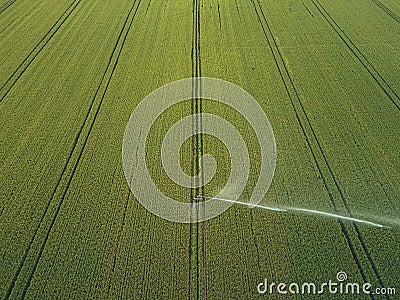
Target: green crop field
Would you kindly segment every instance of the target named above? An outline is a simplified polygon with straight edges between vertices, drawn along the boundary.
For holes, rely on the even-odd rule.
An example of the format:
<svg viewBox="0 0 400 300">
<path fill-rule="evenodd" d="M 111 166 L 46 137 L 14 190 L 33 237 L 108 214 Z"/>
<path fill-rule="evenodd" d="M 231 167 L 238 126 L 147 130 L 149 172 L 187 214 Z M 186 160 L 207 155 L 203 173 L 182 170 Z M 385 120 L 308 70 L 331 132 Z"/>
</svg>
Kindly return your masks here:
<svg viewBox="0 0 400 300">
<path fill-rule="evenodd" d="M 65 0 L 0 0 L 0 299 L 287 299 L 398 299 L 400 292 L 400 2 L 396 0 Z M 265 124 L 256 113 L 243 114 L 253 104 L 238 99 L 236 108 L 229 104 L 238 94 L 227 92 L 227 103 L 207 96 L 207 76 L 235 84 L 250 94 L 268 118 L 276 145 L 276 162 L 271 185 L 256 207 L 247 207 L 263 170 L 265 143 L 260 140 L 254 124 Z M 141 106 L 142 100 L 162 86 L 186 78 L 192 78 L 191 97 L 169 106 L 152 120 L 151 116 L 165 99 Z M 164 195 L 190 207 L 190 222 L 173 222 L 154 213 L 153 207 L 175 214 L 157 198 L 147 194 L 153 184 Z M 203 127 L 218 130 L 229 142 L 234 140 L 226 126 L 208 126 L 209 115 L 219 116 L 236 129 L 248 151 L 248 156 L 235 146 L 231 148 L 215 135 L 202 131 Z M 163 139 L 174 126 L 183 142 L 175 160 L 163 154 L 164 146 L 175 147 Z M 190 180 L 190 185 L 177 184 L 165 168 L 165 161 L 172 161 Z M 151 185 L 140 167 L 127 172 L 123 152 L 129 146 L 129 167 L 138 166 L 142 148 L 144 152 L 144 164 L 152 180 Z M 244 179 L 245 187 L 234 197 L 236 191 L 224 190 L 225 200 L 205 200 L 217 196 L 232 179 L 235 185 Z M 203 221 L 211 202 L 231 205 L 225 212 Z M 213 156 L 216 169 L 214 176 L 206 183 L 207 165 L 201 157 L 206 154 Z M 140 138 L 129 140 L 127 125 L 130 121 Z M 233 171 L 236 165 L 245 166 L 247 157 L 250 163 L 248 174 Z M 139 106 L 148 112 L 130 120 L 131 115 Z M 358 293 L 349 291 L 347 283 L 359 285 Z M 142 126 L 149 121 L 152 127 L 146 137 Z M 173 125 L 186 118 L 189 125 Z"/>
</svg>

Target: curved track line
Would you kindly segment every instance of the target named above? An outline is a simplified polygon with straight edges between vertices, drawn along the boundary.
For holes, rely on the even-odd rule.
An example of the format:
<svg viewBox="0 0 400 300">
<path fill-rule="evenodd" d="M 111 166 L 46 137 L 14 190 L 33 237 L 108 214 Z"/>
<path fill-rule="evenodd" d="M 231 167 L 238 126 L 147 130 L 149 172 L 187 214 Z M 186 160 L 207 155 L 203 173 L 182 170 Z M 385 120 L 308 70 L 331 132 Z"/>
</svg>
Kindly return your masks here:
<svg viewBox="0 0 400 300">
<path fill-rule="evenodd" d="M 29 277 L 28 282 L 24 290 L 23 297 L 24 297 L 30 285 L 30 283 L 33 277 L 46 244 L 61 207 L 81 159 L 88 140 L 92 129 L 93 128 L 112 78 L 120 57 L 121 53 L 137 12 L 140 5 L 141 0 L 139 0 L 135 10 L 134 8 L 137 1 L 135 0 L 132 5 L 117 40 L 110 58 L 106 71 L 94 97 L 92 103 L 93 106 L 96 98 L 101 94 L 101 98 L 96 110 L 92 121 L 89 127 L 88 133 L 85 138 L 84 142 L 74 166 L 65 189 L 63 193 L 55 214 L 46 233 L 45 239 L 42 243 L 41 247 L 33 268 Z M 110 73 L 108 77 L 106 73 Z M 92 112 L 90 108 L 89 113 Z M 102 90 L 102 93 L 98 93 Z"/>
<path fill-rule="evenodd" d="M 337 206 L 329 187 L 328 182 L 323 173 L 322 169 L 307 133 L 305 126 L 311 131 L 311 137 L 315 142 L 317 146 L 317 150 L 322 157 L 323 163 L 327 168 L 330 176 L 333 181 L 334 185 L 339 193 L 343 203 L 348 213 L 352 217 L 351 213 L 346 200 L 340 188 L 337 180 L 332 170 L 320 143 L 312 126 L 303 104 L 292 79 L 273 35 L 271 28 L 263 11 L 260 1 L 257 0 L 258 8 L 256 7 L 255 0 L 252 0 L 254 8 L 257 14 L 259 22 L 261 26 L 275 61 L 277 67 L 294 110 L 296 118 L 303 133 L 319 173 L 323 181 L 323 183 L 335 212 L 336 214 L 338 211 Z M 348 231 L 342 220 L 338 220 L 354 259 L 365 282 L 368 281 Z M 362 245 L 364 252 L 367 256 L 370 263 L 375 272 L 377 270 L 371 258 L 366 251 L 366 246 L 357 225 L 353 223 L 356 232 L 359 240 Z M 304 124 L 298 110 L 296 107 L 294 98 L 299 105 L 305 122 Z M 379 274 L 376 274 L 378 280 L 383 288 L 383 283 Z M 261 20 L 261 15 L 266 25 L 267 29 L 266 31 Z M 285 75 L 289 79 L 289 84 L 286 83 Z M 283 66 L 282 69 L 277 59 L 277 57 Z M 272 42 L 269 40 L 271 38 Z"/>
<path fill-rule="evenodd" d="M 29 252 L 36 236 L 41 224 L 42 224 L 44 218 L 50 205 L 51 199 L 46 206 L 45 211 L 40 220 L 37 227 L 34 232 L 34 234 L 31 239 L 29 245 L 26 249 L 24 253 L 23 257 L 17 270 L 7 291 L 4 299 L 9 299 L 18 277 L 22 269 Z M 73 149 L 72 149 L 68 156 L 67 161 L 62 171 L 62 175 L 66 170 L 68 162 L 72 155 Z M 57 182 L 52 194 L 51 200 L 55 192 L 56 187 L 57 188 L 61 181 L 62 176 L 61 175 Z M 68 8 L 52 27 L 55 27 L 57 23 L 73 4 L 73 2 Z M 0 103 L 4 98 L 11 88 L 10 88 L 3 97 L 0 98 Z M 39 45 L 42 40 L 46 37 L 51 30 L 42 38 L 42 39 L 35 48 Z M 28 59 L 30 55 L 22 62 L 24 63 Z M 16 70 L 9 79 L 10 80 L 16 72 Z M 1 93 L 2 89 L 5 85 L 0 88 Z M 73 12 L 71 11 L 69 15 Z M 74 140 L 77 142 L 77 139 Z M 33 51 L 32 49 L 31 55 Z M 36 57 L 37 53 L 35 56 Z"/>
<path fill-rule="evenodd" d="M 91 131 L 93 127 L 111 80 L 113 74 L 115 70 L 129 31 L 140 5 L 141 0 L 139 0 L 132 17 L 132 14 L 137 0 L 135 0 L 132 5 L 109 59 L 108 65 L 91 103 L 90 107 L 86 116 L 84 122 L 75 138 L 74 143 L 71 149 L 67 162 L 64 167 L 43 214 L 32 238 L 29 245 L 26 250 L 23 258 L 10 286 L 9 287 L 5 299 L 9 299 L 14 288 L 15 284 L 22 269 L 43 221 L 49 210 L 50 205 L 53 200 L 62 180 L 66 173 L 67 168 L 70 162 L 84 128 L 94 107 L 95 100 L 101 95 L 100 102 L 94 114 L 93 120 L 89 126 L 89 130 L 84 140 L 83 144 L 68 180 L 60 201 L 57 206 L 55 213 L 52 218 L 35 260 L 34 265 L 30 272 L 28 280 L 22 293 L 22 298 L 24 298 L 26 294 L 41 257 L 50 234 L 68 190 L 76 171 L 89 137 Z M 106 75 L 110 72 L 108 79 Z M 129 17 L 131 19 L 128 26 Z M 103 89 L 102 93 L 99 92 Z"/>
<path fill-rule="evenodd" d="M 363 54 L 336 22 L 318 0 L 310 0 L 334 31 L 338 34 L 341 39 L 370 74 L 396 107 L 400 110 L 400 105 L 396 102 L 400 99 L 397 94 L 390 86 Z M 373 260 L 357 224 L 353 224 L 359 240 L 371 266 L 380 284 L 383 288 L 385 287 L 383 281 Z M 351 212 L 348 206 L 347 201 L 344 196 L 340 188 L 336 178 L 326 160 L 329 169 L 333 179 L 336 187 L 339 192 L 346 209 L 351 217 Z M 385 84 L 389 88 L 389 92 L 385 87 Z M 393 98 L 390 94 L 391 91 L 394 96 Z M 386 298 L 389 299 L 389 296 L 386 295 Z M 373 74 L 375 71 L 375 75 Z"/>
</svg>

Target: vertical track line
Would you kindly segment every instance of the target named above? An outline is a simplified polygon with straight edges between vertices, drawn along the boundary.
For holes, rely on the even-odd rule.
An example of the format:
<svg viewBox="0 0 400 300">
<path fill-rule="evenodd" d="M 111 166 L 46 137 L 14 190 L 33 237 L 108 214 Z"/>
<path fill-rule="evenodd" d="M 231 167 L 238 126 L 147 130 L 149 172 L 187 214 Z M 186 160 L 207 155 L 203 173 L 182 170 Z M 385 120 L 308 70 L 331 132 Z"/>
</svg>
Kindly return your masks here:
<svg viewBox="0 0 400 300">
<path fill-rule="evenodd" d="M 192 5 L 192 50 L 191 54 L 192 62 L 192 100 L 191 104 L 192 116 L 192 132 L 191 177 L 192 175 L 191 184 L 190 228 L 189 247 L 189 299 L 193 299 L 194 289 L 193 281 L 196 281 L 196 298 L 200 300 L 201 279 L 203 283 L 203 298 L 207 300 L 206 248 L 206 222 L 204 221 L 199 224 L 200 216 L 205 217 L 205 199 L 197 196 L 205 196 L 204 184 L 205 180 L 204 167 L 201 157 L 203 153 L 203 134 L 202 136 L 203 125 L 202 110 L 203 112 L 202 93 L 201 66 L 200 45 L 200 0 L 193 0 Z M 200 275 L 201 270 L 201 258 L 202 262 L 203 276 Z M 193 263 L 193 256 L 195 255 L 196 267 Z M 193 179 L 195 175 L 201 175 L 196 177 L 196 181 Z M 195 248 L 195 253 L 192 252 Z M 199 257 L 202 253 L 202 258 Z"/>
<path fill-rule="evenodd" d="M 191 180 L 190 203 L 190 210 L 189 249 L 189 300 L 193 300 L 193 236 L 194 232 L 193 227 L 193 206 L 195 205 L 194 200 L 196 193 L 194 187 L 195 161 L 195 103 L 195 83 L 194 79 L 195 75 L 195 22 L 194 24 L 195 16 L 195 11 L 194 0 L 193 0 L 192 7 L 192 47 L 191 51 L 192 71 L 192 82 L 191 117 L 191 128 L 192 132 L 191 139 Z"/>
<path fill-rule="evenodd" d="M 199 99 L 200 121 L 200 157 L 202 157 L 204 153 L 203 127 L 203 101 L 202 84 L 201 53 L 200 44 L 201 38 L 201 31 L 200 4 L 199 0 L 197 0 L 199 4 L 198 5 L 198 60 L 199 78 L 200 76 L 199 85 Z M 202 251 L 203 255 L 202 260 L 203 258 L 203 299 L 208 299 L 207 280 L 207 274 L 206 235 L 206 202 L 204 197 L 202 200 L 202 213 L 204 221 L 202 223 L 202 239 L 203 247 Z M 204 163 L 202 159 L 200 168 L 201 170 L 201 196 L 205 197 L 205 176 Z"/>
<path fill-rule="evenodd" d="M 197 82 L 198 86 L 198 92 L 199 114 L 199 123 L 200 129 L 198 137 L 199 141 L 198 160 L 200 165 L 199 166 L 201 174 L 201 187 L 198 193 L 203 197 L 205 197 L 205 175 L 204 164 L 203 160 L 200 160 L 204 153 L 203 128 L 203 105 L 202 80 L 201 47 L 201 9 L 200 0 L 196 0 L 197 16 L 197 73 L 198 71 L 197 77 L 199 78 Z M 201 230 L 202 234 L 202 256 L 203 266 L 202 264 L 203 272 L 203 299 L 207 299 L 208 295 L 207 286 L 207 274 L 206 235 L 206 219 L 205 221 L 206 213 L 206 203 L 205 198 L 202 198 L 201 204 L 202 212 L 201 212 L 204 220 L 201 224 L 202 226 Z"/>
</svg>

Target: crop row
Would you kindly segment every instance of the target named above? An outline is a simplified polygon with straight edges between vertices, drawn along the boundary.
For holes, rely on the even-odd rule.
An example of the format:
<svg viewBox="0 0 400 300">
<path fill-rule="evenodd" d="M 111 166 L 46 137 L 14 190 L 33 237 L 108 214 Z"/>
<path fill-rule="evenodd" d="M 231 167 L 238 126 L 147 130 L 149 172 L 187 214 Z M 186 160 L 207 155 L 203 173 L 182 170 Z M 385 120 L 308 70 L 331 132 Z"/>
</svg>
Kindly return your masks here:
<svg viewBox="0 0 400 300">
<path fill-rule="evenodd" d="M 302 2 L 257 0 L 231 1 L 222 0 L 176 1 L 125 0 L 116 5 L 114 1 L 41 1 L 37 3 L 18 0 L 0 2 L 0 128 L 0 200 L 0 272 L 0 294 L 2 298 L 76 298 L 179 299 L 190 294 L 191 278 L 193 297 L 224 298 L 257 298 L 257 284 L 266 278 L 276 282 L 324 282 L 335 278 L 338 271 L 346 271 L 353 282 L 368 281 L 375 286 L 388 287 L 397 284 L 400 273 L 392 267 L 400 264 L 396 251 L 400 246 L 400 237 L 395 229 L 367 227 L 344 221 L 291 213 L 278 213 L 235 205 L 217 218 L 207 221 L 207 235 L 202 225 L 177 224 L 160 219 L 144 209 L 130 192 L 122 171 L 121 147 L 125 126 L 136 105 L 153 90 L 174 80 L 200 75 L 228 80 L 246 89 L 262 106 L 273 128 L 279 157 L 273 183 L 262 204 L 300 207 L 370 219 L 377 222 L 399 218 L 398 148 L 399 126 L 398 27 L 396 5 L 392 0 L 333 1 L 307 0 Z M 160 159 L 161 141 L 166 132 L 178 119 L 191 113 L 191 102 L 187 101 L 164 112 L 154 124 L 146 144 L 148 166 L 158 187 L 169 196 L 188 201 L 191 190 L 175 185 L 167 176 Z M 260 147 L 252 130 L 239 112 L 217 102 L 203 99 L 200 111 L 220 115 L 238 128 L 248 146 L 252 163 L 248 184 L 240 200 L 247 201 L 257 179 L 260 162 Z M 200 153 L 214 154 L 219 166 L 216 176 L 202 191 L 206 196 L 213 195 L 226 183 L 231 161 L 223 143 L 209 136 L 203 136 L 199 143 Z M 192 149 L 188 143 L 181 150 L 181 164 L 190 174 Z"/>
</svg>

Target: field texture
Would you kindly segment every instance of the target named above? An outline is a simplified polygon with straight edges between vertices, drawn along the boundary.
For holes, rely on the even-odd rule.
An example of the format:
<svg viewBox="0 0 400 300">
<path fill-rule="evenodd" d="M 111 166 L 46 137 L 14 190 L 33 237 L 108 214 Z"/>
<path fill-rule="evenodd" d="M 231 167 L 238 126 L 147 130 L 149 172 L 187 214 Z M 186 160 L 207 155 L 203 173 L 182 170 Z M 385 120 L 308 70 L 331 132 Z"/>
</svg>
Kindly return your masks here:
<svg viewBox="0 0 400 300">
<path fill-rule="evenodd" d="M 56 1 L 0 0 L 0 299 L 212 299 L 307 299 L 353 299 L 356 295 L 278 295 L 260 294 L 257 289 L 259 282 L 292 283 L 314 282 L 318 286 L 336 278 L 338 272 L 346 272 L 347 282 L 372 284 L 371 292 L 395 288 L 398 295 L 358 294 L 360 299 L 398 299 L 400 290 L 400 3 L 396 0 L 111 0 L 82 0 Z M 296 211 L 278 212 L 235 205 L 216 218 L 199 223 L 184 224 L 167 221 L 146 210 L 131 192 L 124 176 L 121 154 L 125 127 L 134 108 L 150 93 L 163 85 L 180 79 L 201 76 L 223 79 L 242 87 L 256 99 L 268 117 L 276 139 L 277 163 L 272 185 L 260 205 L 316 210 L 374 222 L 384 227 Z M 180 162 L 187 175 L 201 173 L 199 156 L 212 153 L 219 166 L 216 175 L 204 188 L 184 188 L 174 183 L 164 171 L 160 155 L 164 134 L 180 119 L 195 113 L 215 114 L 233 124 L 241 134 L 249 150 L 251 165 L 247 186 L 240 200 L 247 202 L 259 174 L 260 146 L 252 129 L 238 111 L 211 99 L 201 99 L 201 86 L 193 92 L 196 99 L 182 102 L 167 110 L 155 121 L 146 142 L 146 161 L 153 179 L 162 192 L 183 202 L 190 202 L 195 195 L 214 196 L 226 182 L 231 167 L 227 147 L 210 135 L 195 136 L 180 150 Z"/>
</svg>

